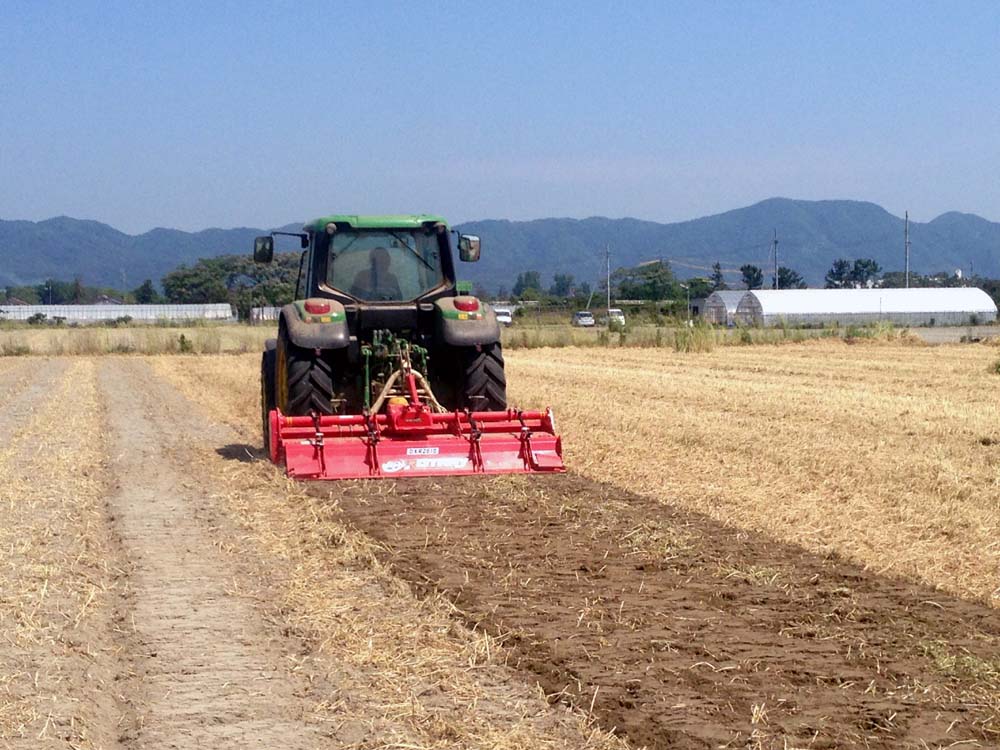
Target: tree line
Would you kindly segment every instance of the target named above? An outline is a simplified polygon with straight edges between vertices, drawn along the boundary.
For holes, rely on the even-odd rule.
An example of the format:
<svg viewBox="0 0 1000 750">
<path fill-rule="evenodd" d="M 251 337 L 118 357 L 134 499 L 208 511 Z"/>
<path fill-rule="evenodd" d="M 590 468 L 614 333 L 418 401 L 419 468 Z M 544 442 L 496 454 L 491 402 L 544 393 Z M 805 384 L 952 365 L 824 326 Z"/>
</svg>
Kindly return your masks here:
<svg viewBox="0 0 1000 750">
<path fill-rule="evenodd" d="M 276 254 L 273 264 L 259 265 L 246 255 L 226 255 L 202 259 L 190 266 L 183 265 L 163 277 L 162 294 L 148 278 L 138 287 L 128 292 L 84 285 L 79 278 L 72 281 L 49 280 L 30 286 L 13 286 L 0 290 L 0 303 L 21 302 L 29 304 L 91 304 L 103 301 L 145 304 L 170 303 L 186 304 L 227 302 L 233 306 L 241 317 L 248 317 L 250 308 L 258 306 L 279 306 L 294 300 L 301 254 L 294 252 Z M 611 274 L 611 292 L 615 299 L 644 300 L 683 303 L 686 298 L 704 298 L 713 292 L 729 289 L 721 264 L 716 261 L 707 277 L 679 279 L 667 261 L 658 260 L 618 269 Z M 501 287 L 495 295 L 478 285 L 474 291 L 481 298 L 540 302 L 544 304 L 572 304 L 581 307 L 607 294 L 606 281 L 594 286 L 567 273 L 554 274 L 551 284 L 544 284 L 538 270 L 519 272 L 511 290 Z M 826 288 L 864 288 L 875 285 L 903 287 L 906 280 L 901 272 L 882 273 L 881 267 L 873 259 L 836 259 L 824 279 Z M 974 285 L 984 289 L 996 299 L 1000 299 L 1000 281 L 976 277 L 964 280 L 959 274 L 941 273 L 927 275 L 910 274 L 910 287 Z M 750 290 L 765 288 L 765 273 L 758 265 L 746 264 L 740 267 L 740 287 Z M 782 265 L 778 270 L 777 288 L 782 289 L 807 288 L 801 274 Z M 771 274 L 767 286 L 774 287 L 774 278 Z"/>
<path fill-rule="evenodd" d="M 163 277 L 161 293 L 152 281 L 147 279 L 138 287 L 130 291 L 86 286 L 79 278 L 69 282 L 51 279 L 36 285 L 7 287 L 0 296 L 0 301 L 8 303 L 45 304 L 92 304 L 100 302 L 147 304 L 175 303 L 180 304 L 214 303 L 227 302 L 233 306 L 241 317 L 247 317 L 251 307 L 286 304 L 294 299 L 300 259 L 300 253 L 278 253 L 271 264 L 258 264 L 246 255 L 228 255 L 202 259 L 190 266 L 183 265 Z"/>
</svg>

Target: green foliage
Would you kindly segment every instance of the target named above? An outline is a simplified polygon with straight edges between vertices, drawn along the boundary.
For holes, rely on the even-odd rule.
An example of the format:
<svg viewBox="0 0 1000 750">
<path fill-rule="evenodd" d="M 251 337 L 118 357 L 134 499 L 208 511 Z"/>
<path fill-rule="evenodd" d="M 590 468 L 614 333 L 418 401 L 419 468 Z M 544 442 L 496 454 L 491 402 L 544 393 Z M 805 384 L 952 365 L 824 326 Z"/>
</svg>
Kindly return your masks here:
<svg viewBox="0 0 1000 750">
<path fill-rule="evenodd" d="M 851 278 L 851 265 L 849 261 L 845 259 L 837 259 L 833 263 L 830 269 L 825 276 L 825 287 L 831 289 L 837 289 L 852 287 Z"/>
<path fill-rule="evenodd" d="M 674 337 L 674 350 L 678 352 L 709 352 L 713 350 L 716 342 L 715 330 L 711 325 L 700 323 L 693 325 L 684 325 L 677 328 Z"/>
<path fill-rule="evenodd" d="M 19 300 L 30 305 L 42 304 L 41 299 L 35 287 L 29 286 L 12 286 L 6 288 L 3 302 L 8 302 L 12 300 Z"/>
<path fill-rule="evenodd" d="M 569 297 L 573 290 L 573 285 L 574 277 L 570 274 L 558 273 L 554 275 L 554 281 L 549 290 L 550 295 L 563 298 Z"/>
<path fill-rule="evenodd" d="M 690 296 L 692 299 L 699 298 L 704 298 L 710 295 L 714 290 L 711 280 L 701 277 L 692 277 L 686 282 L 690 289 Z"/>
<path fill-rule="evenodd" d="M 172 303 L 184 304 L 228 302 L 235 307 L 241 317 L 247 317 L 252 306 L 279 306 L 293 301 L 300 257 L 298 253 L 276 254 L 271 264 L 257 264 L 248 256 L 230 255 L 200 260 L 191 267 L 182 266 L 163 278 L 163 287 L 167 300 Z"/>
<path fill-rule="evenodd" d="M 711 291 L 720 291 L 727 290 L 728 286 L 726 285 L 720 262 L 716 261 L 712 267 L 712 272 L 709 279 L 711 286 Z"/>
<path fill-rule="evenodd" d="M 1000 298 L 1000 280 L 982 278 L 977 276 L 969 277 L 960 276 L 951 272 L 942 271 L 924 275 L 910 272 L 909 286 L 916 288 L 952 288 L 969 286 L 981 288 L 995 299 Z M 906 286 L 906 274 L 901 271 L 884 272 L 881 280 L 884 287 L 897 288 L 902 288 Z"/>
<path fill-rule="evenodd" d="M 617 287 L 617 297 L 624 299 L 647 300 L 658 300 L 675 299 L 681 296 L 681 291 L 668 262 L 654 261 L 631 268 L 620 268 L 612 274 L 612 285 Z"/>
<path fill-rule="evenodd" d="M 799 273 L 793 270 L 783 266 L 778 268 L 778 280 L 777 289 L 805 289 L 807 285 Z"/>
<path fill-rule="evenodd" d="M 862 288 L 867 287 L 877 279 L 878 275 L 881 270 L 881 266 L 874 260 L 870 259 L 855 259 L 851 273 L 851 280 L 857 286 Z"/>
<path fill-rule="evenodd" d="M 852 262 L 842 258 L 835 261 L 825 276 L 825 282 L 826 288 L 836 289 L 851 288 L 865 288 L 871 286 L 876 280 L 881 269 L 880 265 L 875 260 L 868 258 L 862 258 L 856 259 Z"/>
<path fill-rule="evenodd" d="M 763 272 L 758 266 L 750 264 L 743 264 L 740 269 L 743 283 L 748 290 L 759 289 L 763 286 Z"/>
<path fill-rule="evenodd" d="M 525 299 L 537 299 L 540 297 L 542 286 L 540 275 L 538 271 L 527 271 L 519 274 L 514 285 L 512 290 L 514 297 Z"/>
<path fill-rule="evenodd" d="M 878 322 L 862 325 L 851 325 L 846 328 L 844 332 L 844 340 L 848 342 L 864 339 L 875 340 L 894 340 L 900 337 L 901 331 L 894 326 L 891 322 L 885 321 Z"/>
<path fill-rule="evenodd" d="M 85 286 L 78 277 L 72 281 L 62 281 L 55 279 L 50 279 L 33 286 L 15 286 L 7 287 L 0 302 L 6 302 L 17 300 L 33 305 L 93 304 L 104 298 L 119 299 L 122 293 L 115 289 Z"/>
<path fill-rule="evenodd" d="M 137 304 L 157 304 L 163 300 L 150 279 L 146 279 L 141 286 L 133 291 L 133 295 Z"/>
</svg>

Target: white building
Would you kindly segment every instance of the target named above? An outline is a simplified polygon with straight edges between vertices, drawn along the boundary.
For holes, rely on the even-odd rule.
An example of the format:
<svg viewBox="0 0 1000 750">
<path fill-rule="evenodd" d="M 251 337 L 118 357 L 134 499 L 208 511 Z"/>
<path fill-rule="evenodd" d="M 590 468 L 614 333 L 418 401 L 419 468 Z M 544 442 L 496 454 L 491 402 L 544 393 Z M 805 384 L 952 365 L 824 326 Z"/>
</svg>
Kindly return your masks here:
<svg viewBox="0 0 1000 750">
<path fill-rule="evenodd" d="M 277 321 L 280 316 L 281 307 L 275 306 L 263 306 L 261 307 L 252 307 L 250 311 L 249 323 L 254 324 Z"/>
<path fill-rule="evenodd" d="M 736 311 L 736 320 L 742 324 L 768 326 L 786 324 L 795 326 L 852 325 L 884 321 L 906 326 L 965 325 L 997 321 L 997 307 L 989 295 L 977 287 L 952 288 L 756 290 L 746 292 Z"/>
<path fill-rule="evenodd" d="M 733 291 L 726 290 L 714 292 L 706 298 L 702 314 L 706 321 L 715 325 L 730 326 L 734 324 L 738 305 L 746 294 L 746 290 L 739 290 Z"/>
<path fill-rule="evenodd" d="M 70 323 L 87 323 L 113 320 L 126 317 L 138 322 L 205 320 L 227 321 L 233 318 L 233 311 L 229 303 L 209 304 L 171 304 L 149 305 L 111 304 L 77 305 L 5 305 L 0 302 L 0 320 L 12 320 L 25 321 L 41 313 L 49 322 L 58 318 Z"/>
</svg>

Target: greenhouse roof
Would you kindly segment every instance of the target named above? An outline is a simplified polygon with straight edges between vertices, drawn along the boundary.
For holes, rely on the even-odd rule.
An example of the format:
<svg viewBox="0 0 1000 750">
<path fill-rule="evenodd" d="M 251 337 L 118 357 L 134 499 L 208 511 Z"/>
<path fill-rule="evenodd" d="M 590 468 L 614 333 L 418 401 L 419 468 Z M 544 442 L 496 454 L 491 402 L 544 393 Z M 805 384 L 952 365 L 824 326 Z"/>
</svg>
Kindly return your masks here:
<svg viewBox="0 0 1000 750">
<path fill-rule="evenodd" d="M 729 311 L 735 311 L 739 303 L 748 292 L 745 290 L 723 290 L 714 292 L 706 298 L 706 305 L 715 301 L 721 302 Z"/>
<path fill-rule="evenodd" d="M 953 288 L 909 288 L 769 290 L 755 290 L 747 293 L 759 302 L 763 315 L 889 313 L 969 312 L 996 313 L 998 308 L 990 296 L 982 290 L 974 287 Z"/>
</svg>

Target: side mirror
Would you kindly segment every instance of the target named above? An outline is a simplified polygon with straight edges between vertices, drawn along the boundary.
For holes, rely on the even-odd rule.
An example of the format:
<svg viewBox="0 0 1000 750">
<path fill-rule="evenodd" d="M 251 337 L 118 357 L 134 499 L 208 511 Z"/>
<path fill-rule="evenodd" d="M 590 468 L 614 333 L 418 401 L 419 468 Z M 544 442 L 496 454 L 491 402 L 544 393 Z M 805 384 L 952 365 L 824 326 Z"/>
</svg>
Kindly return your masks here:
<svg viewBox="0 0 1000 750">
<path fill-rule="evenodd" d="M 479 260 L 480 256 L 480 237 L 472 235 L 459 235 L 458 243 L 460 260 L 464 262 L 475 262 Z"/>
<path fill-rule="evenodd" d="M 272 236 L 262 236 L 255 238 L 254 244 L 253 258 L 256 263 L 272 263 L 274 252 L 274 240 Z"/>
</svg>

